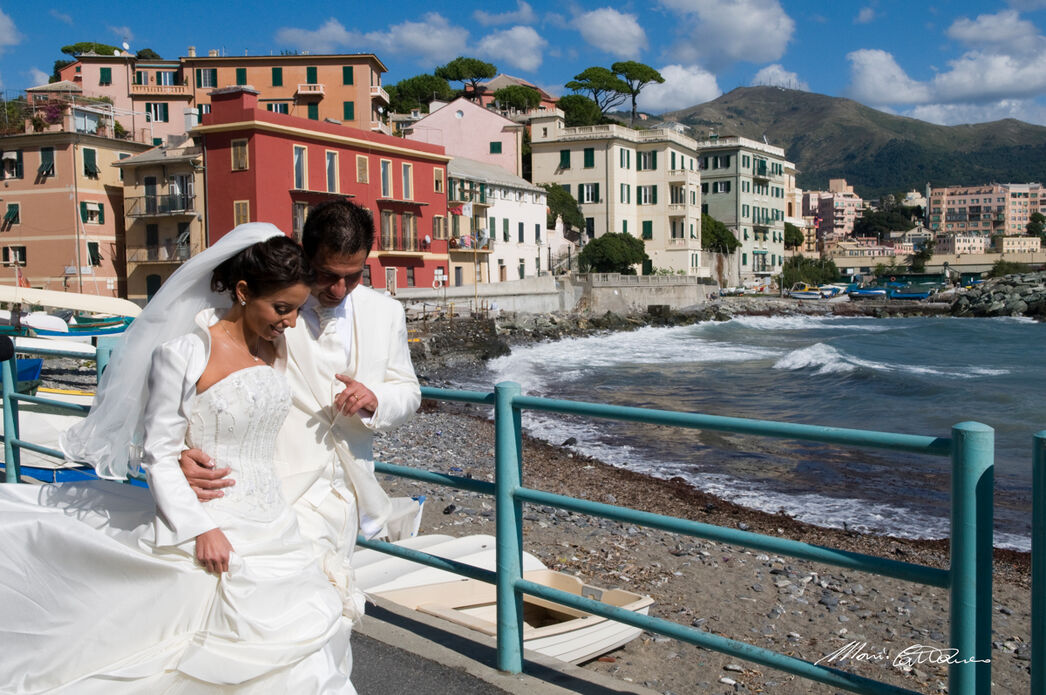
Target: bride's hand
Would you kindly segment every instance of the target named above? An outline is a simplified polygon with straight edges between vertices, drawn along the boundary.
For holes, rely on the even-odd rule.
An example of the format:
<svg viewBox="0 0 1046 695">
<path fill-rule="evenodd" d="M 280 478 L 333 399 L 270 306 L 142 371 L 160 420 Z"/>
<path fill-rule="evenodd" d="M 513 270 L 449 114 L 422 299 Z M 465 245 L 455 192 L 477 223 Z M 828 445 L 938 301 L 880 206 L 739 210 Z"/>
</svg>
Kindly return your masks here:
<svg viewBox="0 0 1046 695">
<path fill-rule="evenodd" d="M 222 572 L 228 571 L 230 554 L 233 548 L 224 533 L 218 527 L 197 535 L 195 548 L 197 561 L 209 572 L 220 576 Z"/>
</svg>

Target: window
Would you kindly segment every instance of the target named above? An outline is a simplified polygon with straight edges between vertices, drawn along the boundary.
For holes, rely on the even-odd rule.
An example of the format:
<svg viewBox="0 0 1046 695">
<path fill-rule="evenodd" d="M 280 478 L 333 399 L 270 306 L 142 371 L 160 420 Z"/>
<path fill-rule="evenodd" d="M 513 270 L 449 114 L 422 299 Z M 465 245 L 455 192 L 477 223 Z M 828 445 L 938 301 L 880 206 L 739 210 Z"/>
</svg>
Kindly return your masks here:
<svg viewBox="0 0 1046 695">
<path fill-rule="evenodd" d="M 82 152 L 83 156 L 83 172 L 85 176 L 92 178 L 97 178 L 100 174 L 100 170 L 97 163 L 97 153 L 95 149 L 91 148 L 84 148 Z"/>
<path fill-rule="evenodd" d="M 446 219 L 441 216 L 434 216 L 432 219 L 432 239 L 445 239 L 447 230 L 446 225 Z"/>
<path fill-rule="evenodd" d="M 8 203 L 5 214 L 2 221 L 2 226 L 5 228 L 20 223 L 20 205 L 17 203 Z"/>
<path fill-rule="evenodd" d="M 43 177 L 51 176 L 55 176 L 55 168 L 54 147 L 41 147 L 40 154 L 41 162 L 37 173 Z"/>
<path fill-rule="evenodd" d="M 112 85 L 112 68 L 108 67 L 101 67 L 99 73 L 99 85 Z"/>
<path fill-rule="evenodd" d="M 442 193 L 444 189 L 444 170 L 440 168 L 434 168 L 434 186 L 433 190 L 437 193 Z"/>
<path fill-rule="evenodd" d="M 560 158 L 559 169 L 570 169 L 570 150 L 560 150 Z"/>
<path fill-rule="evenodd" d="M 118 153 L 118 160 L 123 160 L 132 156 L 128 153 Z M 119 175 L 119 179 L 121 182 L 124 181 L 124 171 L 122 167 L 118 168 Z"/>
<path fill-rule="evenodd" d="M 412 200 L 412 165 L 405 162 L 402 166 L 402 198 L 405 200 Z"/>
<path fill-rule="evenodd" d="M 407 287 L 415 287 L 415 267 L 407 267 Z"/>
<path fill-rule="evenodd" d="M 524 232 L 525 226 L 523 222 L 518 222 L 518 243 L 525 243 Z"/>
<path fill-rule="evenodd" d="M 266 103 L 266 107 L 268 111 L 276 113 L 285 114 L 283 115 L 289 114 L 289 104 L 285 102 L 274 102 L 270 103 Z"/>
<path fill-rule="evenodd" d="M 388 160 L 381 160 L 380 166 L 381 180 L 381 197 L 386 198 L 391 198 L 393 194 L 391 180 L 391 172 L 392 162 Z"/>
<path fill-rule="evenodd" d="M 583 164 L 584 168 L 594 168 L 595 164 L 594 148 L 584 148 L 583 153 Z"/>
<path fill-rule="evenodd" d="M 307 118 L 311 120 L 319 120 L 318 103 L 308 103 L 307 106 Z"/>
<path fill-rule="evenodd" d="M 81 222 L 89 224 L 104 224 L 104 208 L 100 203 L 83 201 L 80 204 L 80 208 Z"/>
<path fill-rule="evenodd" d="M 26 263 L 26 246 L 11 246 L 9 247 L 3 247 L 2 254 L 2 258 L 3 264 L 8 266 L 13 265 L 19 265 L 24 266 Z"/>
<path fill-rule="evenodd" d="M 196 69 L 196 78 L 197 86 L 201 88 L 212 88 L 217 87 L 217 68 L 211 68 L 207 69 Z"/>
<path fill-rule="evenodd" d="M 354 101 L 347 101 L 343 103 L 343 120 L 350 121 L 355 120 L 354 107 Z"/>
<path fill-rule="evenodd" d="M 652 221 L 647 220 L 642 222 L 642 238 L 648 240 L 652 239 Z"/>
<path fill-rule="evenodd" d="M 197 108 L 201 120 L 204 115 L 211 113 L 211 104 L 199 104 Z"/>
<path fill-rule="evenodd" d="M 326 177 L 327 191 L 333 193 L 338 192 L 338 152 L 326 151 Z"/>
<path fill-rule="evenodd" d="M 87 254 L 90 265 L 95 266 L 100 266 L 102 259 L 99 247 L 99 242 L 87 241 Z"/>
<path fill-rule="evenodd" d="M 621 168 L 627 169 L 631 169 L 631 151 L 624 148 L 620 148 L 619 153 L 619 163 Z"/>
<path fill-rule="evenodd" d="M 168 103 L 149 103 L 145 103 L 146 120 L 153 122 L 168 122 L 169 120 Z"/>
<path fill-rule="evenodd" d="M 637 171 L 648 170 L 657 170 L 657 151 L 651 151 L 649 152 L 641 152 L 637 154 Z"/>
<path fill-rule="evenodd" d="M 491 141 L 489 144 L 489 154 L 502 154 L 502 142 L 498 141 Z"/>
<path fill-rule="evenodd" d="M 586 234 L 589 239 L 594 238 L 595 234 L 594 218 L 588 216 L 585 220 L 585 224 Z"/>
<path fill-rule="evenodd" d="M 282 67 L 273 67 L 271 70 L 271 80 L 272 86 L 283 86 L 283 76 Z"/>
<path fill-rule="evenodd" d="M 343 66 L 342 70 L 343 74 L 343 85 L 353 85 L 354 81 L 353 66 Z"/>
<path fill-rule="evenodd" d="M 156 71 L 156 84 L 164 86 L 174 86 L 176 83 L 176 73 L 173 71 Z"/>
<path fill-rule="evenodd" d="M 356 177 L 357 183 L 369 183 L 369 166 L 368 159 L 366 156 L 358 155 L 356 157 Z"/>
<path fill-rule="evenodd" d="M 404 212 L 401 216 L 402 248 L 407 251 L 414 251 L 417 245 L 417 217 L 412 213 Z"/>
<path fill-rule="evenodd" d="M 231 147 L 232 163 L 231 167 L 233 171 L 247 170 L 249 167 L 248 152 L 248 141 L 245 139 L 231 141 Z"/>
<path fill-rule="evenodd" d="M 670 168 L 670 170 L 675 170 L 676 168 L 676 154 L 673 150 L 670 155 L 671 159 Z"/>
<path fill-rule="evenodd" d="M 540 244 L 541 242 L 541 223 L 535 223 L 535 243 Z"/>
<path fill-rule="evenodd" d="M 599 203 L 599 183 L 593 183 L 591 184 L 579 184 L 579 203 Z"/>
<path fill-rule="evenodd" d="M 307 190 L 307 173 L 306 148 L 302 146 L 293 146 L 293 157 L 292 161 L 294 178 L 293 187 L 296 190 Z"/>
<path fill-rule="evenodd" d="M 650 185 L 648 186 L 637 186 L 637 203 L 642 205 L 651 204 L 657 204 L 657 185 Z"/>
<path fill-rule="evenodd" d="M 318 83 L 317 67 L 313 66 L 306 67 L 306 80 L 308 84 L 313 85 Z"/>
<path fill-rule="evenodd" d="M 23 155 L 22 150 L 9 150 L 2 153 L 2 169 L 0 169 L 0 178 L 23 178 Z"/>
<path fill-rule="evenodd" d="M 241 86 L 245 86 L 247 83 L 247 71 L 245 67 L 240 67 L 235 69 L 235 73 L 236 85 Z"/>
<path fill-rule="evenodd" d="M 135 74 L 133 84 L 138 85 L 144 85 L 148 84 L 148 73 L 145 71 L 136 71 Z"/>
<path fill-rule="evenodd" d="M 628 220 L 623 218 L 622 223 L 622 233 L 627 234 L 628 234 Z"/>
<path fill-rule="evenodd" d="M 503 242 L 509 242 L 510 238 L 509 225 L 510 223 L 508 218 L 503 218 Z"/>
<path fill-rule="evenodd" d="M 383 210 L 380 217 L 380 241 L 382 250 L 393 250 L 395 243 L 395 220 L 394 215 L 391 211 Z"/>
<path fill-rule="evenodd" d="M 520 260 L 518 266 L 519 279 L 524 279 L 525 275 L 525 262 L 522 260 Z"/>
<path fill-rule="evenodd" d="M 247 223 L 250 221 L 250 202 L 245 200 L 243 201 L 234 201 L 234 226 Z"/>
</svg>

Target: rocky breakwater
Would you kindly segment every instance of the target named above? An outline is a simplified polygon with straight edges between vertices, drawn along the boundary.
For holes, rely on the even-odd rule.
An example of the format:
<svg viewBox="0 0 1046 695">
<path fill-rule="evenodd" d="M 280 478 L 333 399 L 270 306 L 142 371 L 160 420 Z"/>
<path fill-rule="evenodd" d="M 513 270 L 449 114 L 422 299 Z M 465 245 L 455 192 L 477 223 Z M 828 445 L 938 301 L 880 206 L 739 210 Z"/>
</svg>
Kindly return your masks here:
<svg viewBox="0 0 1046 695">
<path fill-rule="evenodd" d="M 1039 272 L 1009 275 L 999 278 L 990 279 L 983 284 L 958 295 L 951 305 L 951 315 L 965 317 L 1026 316 L 1046 321 L 1046 271 Z"/>
</svg>

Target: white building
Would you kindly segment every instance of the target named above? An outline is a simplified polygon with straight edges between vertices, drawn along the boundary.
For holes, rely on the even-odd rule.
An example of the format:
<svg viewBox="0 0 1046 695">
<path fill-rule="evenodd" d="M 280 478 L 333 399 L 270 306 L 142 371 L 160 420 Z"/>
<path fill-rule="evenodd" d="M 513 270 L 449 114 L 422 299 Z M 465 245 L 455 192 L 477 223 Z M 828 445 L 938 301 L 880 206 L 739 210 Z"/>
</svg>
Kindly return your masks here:
<svg viewBox="0 0 1046 695">
<path fill-rule="evenodd" d="M 614 124 L 566 128 L 561 115 L 554 113 L 547 116 L 535 116 L 531 122 L 533 181 L 540 183 L 553 183 L 564 187 L 577 199 L 585 218 L 587 239 L 591 239 L 609 232 L 626 233 L 643 239 L 650 261 L 643 270 L 645 274 L 659 269 L 690 275 L 709 275 L 708 269 L 702 267 L 700 174 L 698 170 L 696 140 L 670 129 L 637 130 Z"/>
<path fill-rule="evenodd" d="M 448 173 L 452 201 L 458 199 L 454 191 L 462 189 L 477 192 L 471 196 L 471 217 L 467 216 L 468 209 L 463 206 L 460 215 L 451 210 L 451 237 L 459 239 L 451 250 L 452 264 L 456 255 L 475 256 L 481 252 L 485 271 L 480 270 L 480 281 L 501 282 L 535 276 L 548 271 L 550 264 L 550 239 L 546 230 L 547 214 L 547 195 L 545 190 L 495 165 L 457 156 L 448 163 Z"/>
<path fill-rule="evenodd" d="M 702 211 L 727 226 L 741 244 L 732 259 L 741 282 L 759 282 L 781 272 L 784 255 L 784 223 L 786 216 L 790 183 L 786 171 L 794 171 L 794 164 L 786 160 L 782 148 L 735 136 L 721 138 L 713 137 L 699 143 L 702 199 Z"/>
</svg>

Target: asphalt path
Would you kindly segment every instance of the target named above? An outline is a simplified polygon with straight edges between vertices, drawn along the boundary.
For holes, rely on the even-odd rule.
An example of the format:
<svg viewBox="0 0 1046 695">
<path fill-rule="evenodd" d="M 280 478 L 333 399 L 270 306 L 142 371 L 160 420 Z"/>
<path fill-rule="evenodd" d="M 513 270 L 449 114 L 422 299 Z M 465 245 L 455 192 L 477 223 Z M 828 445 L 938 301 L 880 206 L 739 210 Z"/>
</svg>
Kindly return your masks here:
<svg viewBox="0 0 1046 695">
<path fill-rule="evenodd" d="M 353 657 L 352 681 L 359 695 L 448 695 L 501 695 L 508 692 L 483 680 L 457 669 L 446 666 L 408 651 L 389 645 L 354 631 L 351 638 Z"/>
</svg>

